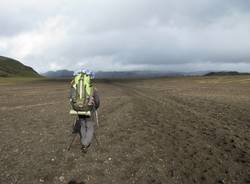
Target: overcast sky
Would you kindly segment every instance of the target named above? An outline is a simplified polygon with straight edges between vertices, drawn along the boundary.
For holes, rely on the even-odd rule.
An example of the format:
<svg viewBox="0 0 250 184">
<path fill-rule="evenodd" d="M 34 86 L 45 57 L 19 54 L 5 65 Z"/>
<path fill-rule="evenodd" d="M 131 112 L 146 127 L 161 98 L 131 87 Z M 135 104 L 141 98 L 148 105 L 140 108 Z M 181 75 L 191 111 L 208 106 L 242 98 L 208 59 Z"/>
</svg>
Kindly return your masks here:
<svg viewBox="0 0 250 184">
<path fill-rule="evenodd" d="M 83 67 L 95 70 L 151 70 L 184 71 L 231 70 L 246 71 L 250 72 L 250 0 L 104 0 L 44 0 L 40 1 L 36 0 L 0 0 L 0 55 L 11 57 L 19 60 L 25 64 L 31 66 L 39 72 L 44 72 L 49 70 L 68 69 L 75 70 Z"/>
</svg>

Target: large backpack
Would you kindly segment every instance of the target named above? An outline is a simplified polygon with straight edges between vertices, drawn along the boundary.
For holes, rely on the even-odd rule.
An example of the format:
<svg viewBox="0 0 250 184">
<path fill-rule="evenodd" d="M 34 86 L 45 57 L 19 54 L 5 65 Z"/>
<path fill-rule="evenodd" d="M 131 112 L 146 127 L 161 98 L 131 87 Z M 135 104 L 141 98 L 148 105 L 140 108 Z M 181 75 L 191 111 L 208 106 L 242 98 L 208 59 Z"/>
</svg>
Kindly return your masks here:
<svg viewBox="0 0 250 184">
<path fill-rule="evenodd" d="M 74 99 L 72 99 L 73 101 L 72 106 L 75 111 L 80 111 L 85 112 L 94 110 L 93 109 L 93 104 L 89 104 L 90 100 L 92 100 L 93 96 L 93 87 L 91 83 L 91 79 L 90 76 L 84 73 L 81 73 L 75 77 L 74 81 L 75 95 Z"/>
</svg>

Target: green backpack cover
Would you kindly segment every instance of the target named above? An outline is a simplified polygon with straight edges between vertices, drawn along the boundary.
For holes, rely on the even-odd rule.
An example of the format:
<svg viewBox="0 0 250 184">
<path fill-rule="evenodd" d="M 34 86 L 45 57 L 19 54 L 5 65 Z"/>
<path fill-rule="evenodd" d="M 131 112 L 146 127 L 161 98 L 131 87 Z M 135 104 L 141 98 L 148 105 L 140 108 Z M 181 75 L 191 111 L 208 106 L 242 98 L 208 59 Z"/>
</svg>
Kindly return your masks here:
<svg viewBox="0 0 250 184">
<path fill-rule="evenodd" d="M 72 106 L 75 111 L 84 111 L 84 112 L 88 111 L 92 111 L 93 107 L 93 103 L 90 103 L 93 97 L 93 87 L 91 83 L 91 79 L 89 75 L 86 75 L 85 73 L 81 73 L 77 75 L 74 80 L 74 86 L 73 86 L 75 89 L 75 96 L 73 100 Z"/>
</svg>

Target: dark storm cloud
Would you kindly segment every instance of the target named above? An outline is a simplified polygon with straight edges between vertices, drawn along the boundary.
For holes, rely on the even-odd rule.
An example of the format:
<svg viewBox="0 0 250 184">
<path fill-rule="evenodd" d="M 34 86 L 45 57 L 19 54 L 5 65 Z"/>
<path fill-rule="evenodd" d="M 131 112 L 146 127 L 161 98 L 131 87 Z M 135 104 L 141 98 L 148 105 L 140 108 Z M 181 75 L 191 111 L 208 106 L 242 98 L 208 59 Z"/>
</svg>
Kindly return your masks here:
<svg viewBox="0 0 250 184">
<path fill-rule="evenodd" d="M 121 70 L 140 69 L 196 70 L 225 69 L 250 70 L 245 66 L 250 66 L 250 25 L 249 21 L 250 15 L 250 2 L 241 0 L 191 0 L 187 1 L 175 0 L 160 0 L 154 1 L 150 0 L 124 1 L 111 0 L 105 1 L 91 0 L 70 2 L 66 1 L 28 1 L 21 3 L 16 0 L 7 5 L 0 7 L 0 24 L 5 28 L 0 30 L 0 54 L 17 58 L 41 71 L 66 68 L 71 69 L 76 69 L 82 66 L 89 67 L 95 70 Z"/>
</svg>

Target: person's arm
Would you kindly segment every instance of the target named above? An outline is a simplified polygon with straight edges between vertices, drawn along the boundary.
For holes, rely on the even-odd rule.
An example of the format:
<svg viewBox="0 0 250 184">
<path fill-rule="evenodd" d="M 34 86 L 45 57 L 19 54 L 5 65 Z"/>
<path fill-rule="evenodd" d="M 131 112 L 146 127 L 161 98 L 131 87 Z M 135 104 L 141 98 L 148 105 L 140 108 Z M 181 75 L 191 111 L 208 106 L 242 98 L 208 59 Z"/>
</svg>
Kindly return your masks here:
<svg viewBox="0 0 250 184">
<path fill-rule="evenodd" d="M 70 88 L 70 92 L 69 97 L 71 102 L 73 99 L 73 97 L 74 99 L 76 95 L 76 91 L 73 85 L 74 85 L 74 80 L 73 81 L 72 79 Z"/>
<path fill-rule="evenodd" d="M 95 109 L 98 109 L 100 105 L 100 99 L 98 93 L 96 89 L 94 89 L 93 95 L 94 99 Z"/>
<path fill-rule="evenodd" d="M 71 99 L 75 98 L 76 94 L 76 91 L 71 85 L 70 94 L 69 98 Z"/>
</svg>

